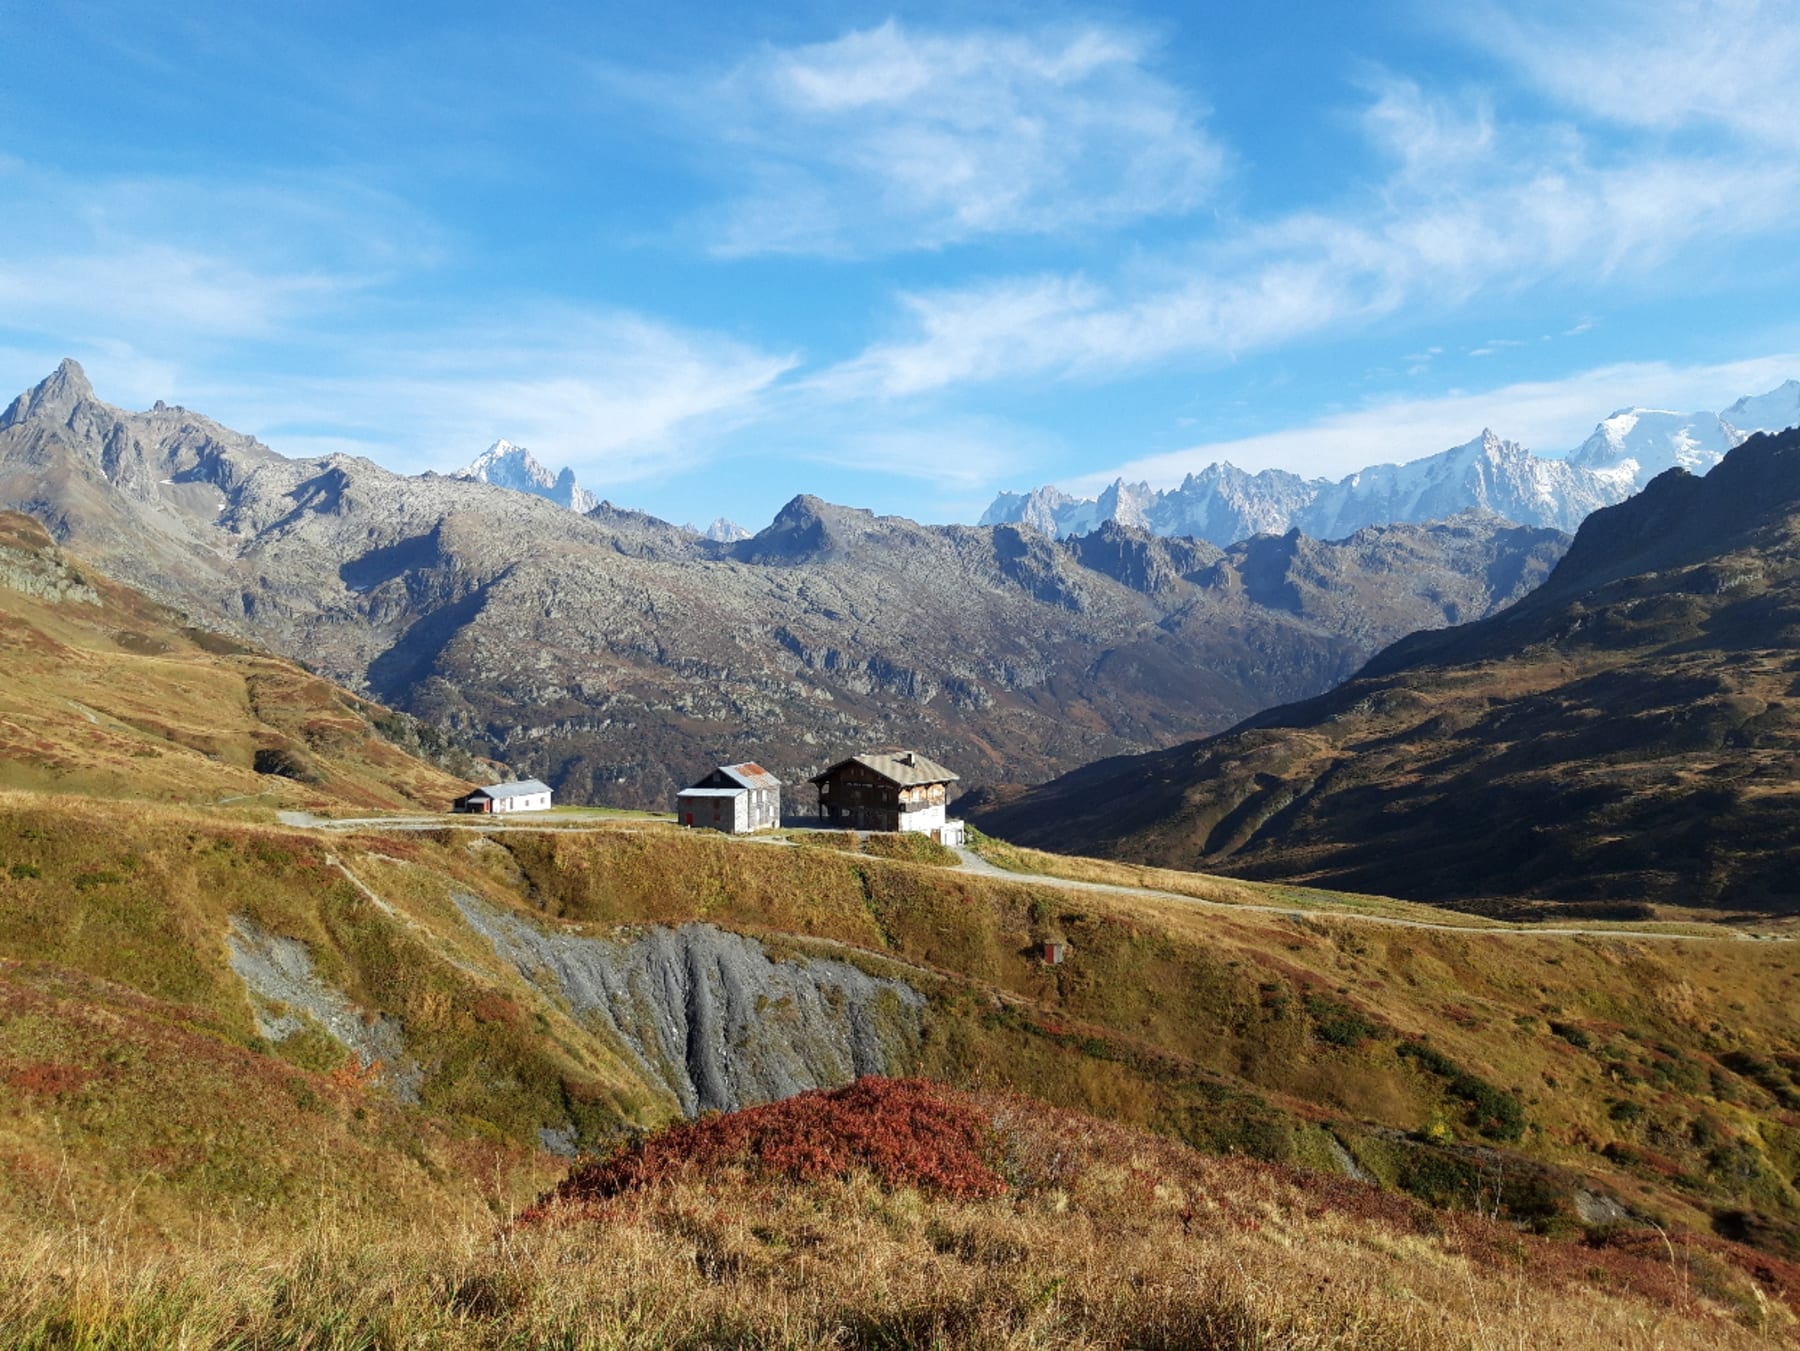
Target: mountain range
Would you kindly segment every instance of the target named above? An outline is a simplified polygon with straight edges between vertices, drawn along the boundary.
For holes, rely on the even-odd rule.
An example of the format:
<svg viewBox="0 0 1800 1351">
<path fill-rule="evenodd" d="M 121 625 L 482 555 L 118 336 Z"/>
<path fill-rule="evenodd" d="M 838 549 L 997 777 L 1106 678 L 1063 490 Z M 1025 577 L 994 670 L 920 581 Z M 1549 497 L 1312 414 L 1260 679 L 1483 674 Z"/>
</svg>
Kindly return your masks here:
<svg viewBox="0 0 1800 1351">
<path fill-rule="evenodd" d="M 1356 678 L 1325 695 L 1257 715 L 1229 733 L 1158 753 L 1095 764 L 976 815 L 982 827 L 1020 841 L 1138 861 L 1474 905 L 1510 896 L 1788 912 L 1800 910 L 1791 852 L 1800 817 L 1800 429 L 1746 440 L 1703 477 L 1670 468 L 1634 498 L 1591 515 L 1546 583 L 1511 608 L 1473 624 L 1407 637 L 1373 658 Z"/>
<path fill-rule="evenodd" d="M 1055 538 L 1084 534 L 1110 519 L 1162 535 L 1198 537 L 1222 546 L 1259 534 L 1278 534 L 1294 528 L 1317 538 L 1336 539 L 1370 525 L 1442 519 L 1468 509 L 1488 510 L 1514 522 L 1574 531 L 1590 512 L 1628 498 L 1669 467 L 1702 474 L 1754 431 L 1777 431 L 1800 423 L 1800 381 L 1790 380 L 1766 394 L 1740 399 L 1721 412 L 1682 413 L 1636 408 L 1621 410 L 1602 420 L 1588 439 L 1564 457 L 1542 457 L 1487 430 L 1465 444 L 1408 463 L 1374 465 L 1335 481 L 1268 469 L 1252 474 L 1226 463 L 1212 464 L 1166 492 L 1119 479 L 1093 500 L 1073 497 L 1050 485 L 1025 493 L 1001 492 L 980 519 L 984 525 L 1018 521 Z"/>
<path fill-rule="evenodd" d="M 1328 546 L 1293 532 L 1221 548 L 1115 525 L 1063 542 L 1014 525 L 930 527 L 799 496 L 752 538 L 723 542 L 602 502 L 584 515 L 534 495 L 459 476 L 401 476 L 356 456 L 290 459 L 197 413 L 163 404 L 133 413 L 100 402 L 77 364 L 68 362 L 0 414 L 0 504 L 28 512 L 98 565 L 205 623 L 304 658 L 330 677 L 462 734 L 490 755 L 553 783 L 572 799 L 656 807 L 713 763 L 756 758 L 792 782 L 856 745 L 908 744 L 960 771 L 967 785 L 1033 782 L 1103 756 L 1151 749 L 1232 725 L 1260 708 L 1325 691 L 1401 634 L 1483 615 L 1531 590 L 1567 545 L 1563 534 L 1474 515 L 1439 524 L 1377 527 Z M 506 448 L 488 466 L 530 470 Z"/>
</svg>

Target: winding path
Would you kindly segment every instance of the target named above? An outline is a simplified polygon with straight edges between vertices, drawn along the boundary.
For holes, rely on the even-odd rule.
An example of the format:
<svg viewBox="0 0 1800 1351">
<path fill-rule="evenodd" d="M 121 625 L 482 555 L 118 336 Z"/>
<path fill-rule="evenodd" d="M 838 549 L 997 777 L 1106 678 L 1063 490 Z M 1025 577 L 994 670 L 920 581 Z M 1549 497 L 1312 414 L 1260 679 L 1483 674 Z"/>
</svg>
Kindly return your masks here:
<svg viewBox="0 0 1800 1351">
<path fill-rule="evenodd" d="M 1795 938 L 1783 935 L 1756 935 L 1735 929 L 1703 934 L 1612 928 L 1503 925 L 1475 926 L 1342 911 L 1256 903 L 1219 901 L 1151 888 L 1070 879 L 1041 873 L 1024 873 L 1001 869 L 970 849 L 957 848 L 957 871 L 1001 882 L 1071 891 L 1094 892 L 1173 903 L 1217 912 L 1264 914 L 1292 920 L 1311 920 L 1378 925 L 1469 936 L 1540 939 L 1580 937 L 1619 940 L 1670 942 L 1795 942 Z M 546 819 L 497 819 L 467 816 L 441 817 L 398 816 L 328 819 L 297 811 L 276 812 L 281 825 L 337 832 L 365 830 L 421 831 L 450 829 L 481 833 L 536 831 L 583 834 L 617 834 L 630 828 L 623 819 L 611 818 L 613 825 L 555 824 Z M 768 847 L 794 847 L 791 838 L 746 835 L 737 842 Z"/>
</svg>

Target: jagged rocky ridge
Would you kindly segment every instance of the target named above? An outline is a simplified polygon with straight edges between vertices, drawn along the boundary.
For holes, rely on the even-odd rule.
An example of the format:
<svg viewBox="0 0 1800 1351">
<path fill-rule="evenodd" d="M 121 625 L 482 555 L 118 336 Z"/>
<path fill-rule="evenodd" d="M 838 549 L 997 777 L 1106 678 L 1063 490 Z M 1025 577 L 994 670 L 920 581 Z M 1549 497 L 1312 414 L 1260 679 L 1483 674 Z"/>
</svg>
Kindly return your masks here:
<svg viewBox="0 0 1800 1351">
<path fill-rule="evenodd" d="M 1798 430 L 1747 440 L 1703 478 L 1672 468 L 1635 498 L 1592 515 L 1547 583 L 1513 607 L 1481 622 L 1406 638 L 1373 658 L 1356 679 L 1321 697 L 1262 713 L 1227 734 L 1157 753 L 1093 764 L 977 816 L 981 826 L 1021 842 L 1148 862 L 1472 905 L 1504 897 L 1800 911 L 1790 844 L 1800 830 L 1800 440 Z"/>
<path fill-rule="evenodd" d="M 1175 489 L 1160 491 L 1119 479 L 1095 499 L 1076 498 L 1048 485 L 1024 494 L 1001 492 L 981 518 L 983 525 L 1018 521 L 1057 539 L 1086 533 L 1111 520 L 1158 534 L 1201 538 L 1223 546 L 1257 534 L 1296 530 L 1318 538 L 1335 539 L 1374 524 L 1437 520 L 1471 508 L 1493 512 L 1511 521 L 1573 531 L 1592 510 L 1624 500 L 1671 466 L 1703 474 L 1754 431 L 1778 431 L 1800 422 L 1800 381 L 1790 380 L 1764 395 L 1742 398 L 1721 412 L 1680 413 L 1636 408 L 1621 410 L 1602 420 L 1588 440 L 1565 457 L 1539 455 L 1486 429 L 1470 442 L 1408 463 L 1373 465 L 1336 481 L 1269 469 L 1252 474 L 1224 462 L 1190 475 Z"/>
<path fill-rule="evenodd" d="M 1483 615 L 1531 590 L 1567 544 L 1558 532 L 1510 526 L 1491 516 L 1369 530 L 1329 545 L 1292 533 L 1221 548 L 1114 525 L 1058 543 L 1020 526 L 930 527 L 799 497 L 749 540 L 709 540 L 653 517 L 603 504 L 582 515 L 535 496 L 440 475 L 399 476 L 358 457 L 293 460 L 184 408 L 126 412 L 97 400 L 78 366 L 68 363 L 0 415 L 0 503 L 30 511 L 101 567 L 208 622 L 303 657 L 325 673 L 474 739 L 517 770 L 552 781 L 570 798 L 655 807 L 714 762 L 757 758 L 792 782 L 858 745 L 908 743 L 958 769 L 967 785 L 1036 781 L 1103 755 L 1149 749 L 1230 725 L 1262 707 L 1326 690 L 1399 635 Z"/>
</svg>

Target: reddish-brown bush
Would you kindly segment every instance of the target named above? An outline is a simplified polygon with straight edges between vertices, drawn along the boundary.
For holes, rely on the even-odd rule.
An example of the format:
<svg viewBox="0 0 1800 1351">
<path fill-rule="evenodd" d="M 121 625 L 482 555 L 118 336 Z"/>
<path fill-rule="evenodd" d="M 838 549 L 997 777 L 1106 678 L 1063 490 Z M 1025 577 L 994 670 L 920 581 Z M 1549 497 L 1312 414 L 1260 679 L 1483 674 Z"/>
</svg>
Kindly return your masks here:
<svg viewBox="0 0 1800 1351">
<path fill-rule="evenodd" d="M 8 1086 L 22 1093 L 37 1096 L 63 1096 L 77 1092 L 96 1076 L 94 1072 L 77 1066 L 47 1062 L 36 1062 L 27 1064 L 7 1066 L 0 1074 Z"/>
<path fill-rule="evenodd" d="M 842 1089 L 810 1091 L 779 1102 L 677 1124 L 628 1145 L 604 1161 L 579 1168 L 525 1216 L 540 1219 L 555 1204 L 601 1201 L 681 1175 L 702 1175 L 735 1165 L 770 1180 L 804 1181 L 867 1172 L 887 1188 L 910 1186 L 962 1200 L 998 1195 L 1006 1187 L 989 1162 L 995 1151 L 989 1118 L 965 1096 L 924 1080 L 865 1077 Z"/>
</svg>

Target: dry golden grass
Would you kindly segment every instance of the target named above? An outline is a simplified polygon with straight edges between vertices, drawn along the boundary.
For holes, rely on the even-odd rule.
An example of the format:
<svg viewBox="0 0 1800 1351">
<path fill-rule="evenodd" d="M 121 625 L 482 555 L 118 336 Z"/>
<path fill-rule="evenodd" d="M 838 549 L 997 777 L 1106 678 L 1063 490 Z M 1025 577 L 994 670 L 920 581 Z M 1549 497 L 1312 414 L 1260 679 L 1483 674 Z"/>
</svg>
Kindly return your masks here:
<svg viewBox="0 0 1800 1351">
<path fill-rule="evenodd" d="M 258 799 L 271 806 L 444 807 L 467 784 L 389 744 L 374 723 L 387 712 L 285 661 L 187 625 L 181 616 L 64 558 L 34 520 L 0 512 L 0 692 L 0 788 L 189 802 Z M 38 580 L 36 592 L 6 583 L 6 568 Z M 269 766 L 278 760 L 287 773 L 256 772 L 259 751 Z M 44 578 L 63 586 L 62 592 L 42 587 Z"/>
<path fill-rule="evenodd" d="M 463 1222 L 400 1226 L 329 1218 L 297 1243 L 222 1228 L 182 1246 L 147 1250 L 90 1230 L 20 1237 L 0 1259 L 0 1340 L 27 1351 L 147 1347 L 446 1348 L 602 1347 L 1367 1348 L 1394 1351 L 1539 1347 L 1733 1351 L 1784 1345 L 1796 1326 L 1789 1309 L 1732 1266 L 1680 1248 L 1649 1258 L 1549 1245 L 1471 1220 L 1447 1229 L 1321 1204 L 1291 1177 L 1234 1160 L 1199 1163 L 1171 1175 L 1161 1151 L 1092 1158 L 993 1201 L 950 1202 L 856 1178 L 765 1188 L 732 1178 L 678 1180 L 572 1223 L 509 1229 Z"/>
<path fill-rule="evenodd" d="M 977 850 L 985 859 L 1008 871 L 1103 885 L 1148 889 L 1222 905 L 1277 906 L 1297 912 L 1333 913 L 1397 919 L 1477 930 L 1497 927 L 1494 921 L 1404 900 L 1319 889 L 1242 881 L 1216 875 L 1037 850 L 982 836 Z"/>
</svg>

